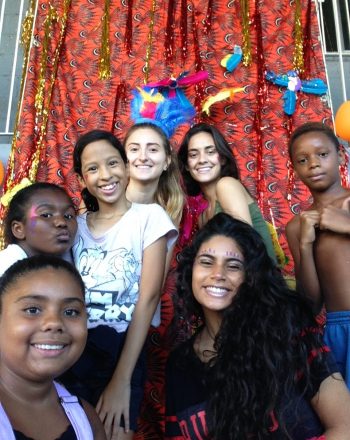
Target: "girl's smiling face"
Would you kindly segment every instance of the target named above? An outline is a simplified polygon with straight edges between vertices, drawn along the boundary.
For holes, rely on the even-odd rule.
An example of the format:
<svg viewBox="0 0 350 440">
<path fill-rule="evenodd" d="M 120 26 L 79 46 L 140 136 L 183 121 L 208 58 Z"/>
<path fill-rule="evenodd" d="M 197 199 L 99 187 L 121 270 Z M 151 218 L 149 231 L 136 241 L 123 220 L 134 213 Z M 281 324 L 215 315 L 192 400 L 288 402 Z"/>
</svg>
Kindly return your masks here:
<svg viewBox="0 0 350 440">
<path fill-rule="evenodd" d="M 228 237 L 221 235 L 216 235 L 211 238 L 202 244 L 195 258 L 192 275 L 192 289 L 194 297 L 202 307 L 204 313 L 211 311 L 220 312 L 224 310 L 230 305 L 245 277 L 244 262 L 242 251 L 234 240 Z"/>
<path fill-rule="evenodd" d="M 103 203 L 108 204 L 113 204 L 119 201 L 125 194 L 125 189 L 127 184 L 128 176 L 126 166 L 118 150 L 111 145 L 107 140 L 99 140 L 86 145 L 81 155 L 81 170 L 82 176 L 80 179 L 82 186 L 87 188 L 90 193 L 98 200 L 99 204 Z"/>
<path fill-rule="evenodd" d="M 53 379 L 73 365 L 80 356 L 85 346 L 87 334 L 87 317 L 83 293 L 81 287 L 73 276 L 65 270 L 48 267 L 40 270 L 30 272 L 13 281 L 3 293 L 1 299 L 0 330 L 0 370 L 2 378 L 23 379 L 40 382 Z"/>
<path fill-rule="evenodd" d="M 218 152 L 212 134 L 205 132 L 199 132 L 191 137 L 188 144 L 187 163 L 187 168 L 192 178 L 200 184 L 210 183 L 219 179 L 221 172 L 221 168 L 224 162 L 220 157 Z"/>
<path fill-rule="evenodd" d="M 125 149 L 129 163 L 130 179 L 132 179 L 144 182 L 157 181 L 161 175 L 168 167 L 171 159 L 167 156 L 161 136 L 156 131 L 149 127 L 141 127 L 134 130 L 126 140 Z"/>
</svg>

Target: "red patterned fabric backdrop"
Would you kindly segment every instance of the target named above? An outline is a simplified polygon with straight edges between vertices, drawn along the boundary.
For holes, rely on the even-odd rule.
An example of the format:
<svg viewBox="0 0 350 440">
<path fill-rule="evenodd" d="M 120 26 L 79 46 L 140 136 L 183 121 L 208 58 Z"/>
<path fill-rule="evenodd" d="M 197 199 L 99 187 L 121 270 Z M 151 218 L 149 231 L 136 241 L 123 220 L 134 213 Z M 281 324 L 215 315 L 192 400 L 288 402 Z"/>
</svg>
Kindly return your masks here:
<svg viewBox="0 0 350 440">
<path fill-rule="evenodd" d="M 309 0 L 263 2 L 256 0 L 182 0 L 177 2 L 168 0 L 71 0 L 38 0 L 34 29 L 34 40 L 27 66 L 24 94 L 10 166 L 5 188 L 10 188 L 25 176 L 64 185 L 78 204 L 79 190 L 76 178 L 72 170 L 72 148 L 79 134 L 87 130 L 98 128 L 113 130 L 121 139 L 131 124 L 129 109 L 131 90 L 147 81 L 156 81 L 186 71 L 208 70 L 209 78 L 205 83 L 188 87 L 185 92 L 200 111 L 200 101 L 224 87 L 246 87 L 244 92 L 236 94 L 233 100 L 214 104 L 209 117 L 199 111 L 197 118 L 217 124 L 231 144 L 240 168 L 243 182 L 258 199 L 266 219 L 274 222 L 283 248 L 288 253 L 284 236 L 284 226 L 293 213 L 298 211 L 308 198 L 306 190 L 298 183 L 293 188 L 292 179 L 288 178 L 286 145 L 291 128 L 310 120 L 327 120 L 331 124 L 331 114 L 325 98 L 299 92 L 295 114 L 289 118 L 283 111 L 283 89 L 265 80 L 265 72 L 271 70 L 280 75 L 294 68 L 295 50 L 302 52 L 305 68 L 304 78 L 325 78 L 325 70 L 318 37 L 319 33 L 314 3 Z M 232 73 L 220 66 L 221 59 L 233 50 L 234 44 L 243 45 L 250 43 L 251 64 L 246 67 L 241 62 Z M 107 50 L 106 62 L 110 58 L 110 79 L 98 79 L 107 69 L 100 64 L 100 53 Z M 172 139 L 173 147 L 177 147 L 187 127 L 183 125 Z M 291 273 L 292 267 L 290 262 L 285 268 L 287 273 Z"/>
<path fill-rule="evenodd" d="M 28 176 L 31 180 L 48 181 L 63 185 L 79 205 L 79 187 L 72 169 L 72 149 L 80 133 L 96 128 L 112 130 L 121 140 L 131 123 L 129 107 L 132 89 L 143 84 L 178 75 L 182 72 L 208 71 L 208 81 L 186 88 L 186 94 L 198 110 L 197 119 L 216 124 L 231 144 L 239 165 L 243 182 L 258 200 L 266 219 L 274 223 L 283 249 L 288 254 L 283 228 L 292 215 L 307 204 L 309 194 L 299 182 L 294 183 L 292 174 L 288 173 L 287 141 L 292 128 L 311 120 L 331 122 L 331 114 L 325 98 L 299 92 L 295 113 L 289 117 L 283 111 L 283 94 L 285 90 L 265 80 L 267 70 L 283 75 L 296 67 L 305 69 L 300 75 L 302 79 L 320 78 L 326 81 L 314 1 L 308 0 L 276 1 L 237 0 L 32 0 L 26 26 L 25 76 L 22 81 L 23 96 L 4 188 L 8 192 Z M 163 423 L 163 369 L 168 348 L 165 342 L 166 327 L 172 315 L 169 287 L 163 297 L 163 325 L 152 334 L 153 354 L 149 358 L 150 378 L 145 391 L 151 403 L 142 411 L 154 422 L 143 425 L 138 438 L 161 439 Z M 210 116 L 200 113 L 201 101 L 225 87 L 244 87 L 244 91 L 235 95 L 232 101 L 219 102 L 212 106 Z M 231 73 L 220 65 L 221 58 L 232 51 L 235 44 L 243 46 L 246 62 L 241 64 Z M 187 126 L 182 126 L 172 139 L 173 148 L 177 148 Z M 30 27 L 33 22 L 33 43 L 30 48 Z M 286 274 L 292 274 L 291 261 L 285 267 Z"/>
</svg>

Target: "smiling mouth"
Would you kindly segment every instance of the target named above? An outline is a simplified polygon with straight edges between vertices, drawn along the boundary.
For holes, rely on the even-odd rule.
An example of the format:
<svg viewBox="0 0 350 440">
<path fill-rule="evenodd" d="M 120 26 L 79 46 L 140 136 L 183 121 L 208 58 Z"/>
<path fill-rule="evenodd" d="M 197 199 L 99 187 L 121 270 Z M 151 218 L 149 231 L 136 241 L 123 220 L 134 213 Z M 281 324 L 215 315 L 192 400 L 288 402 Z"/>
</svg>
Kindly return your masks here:
<svg viewBox="0 0 350 440">
<path fill-rule="evenodd" d="M 208 172 L 213 168 L 211 167 L 201 167 L 203 168 L 198 168 L 197 171 L 199 173 L 204 173 Z"/>
<path fill-rule="evenodd" d="M 218 297 L 222 297 L 228 294 L 230 290 L 230 289 L 224 287 L 212 286 L 205 286 L 205 289 L 208 294 L 212 296 Z"/>
<path fill-rule="evenodd" d="M 44 350 L 53 351 L 63 350 L 66 346 L 66 344 L 32 344 L 34 347 L 40 350 Z"/>
<path fill-rule="evenodd" d="M 119 182 L 115 182 L 107 185 L 103 185 L 99 186 L 99 190 L 102 191 L 100 192 L 107 196 L 112 195 L 114 194 L 118 186 Z"/>
</svg>

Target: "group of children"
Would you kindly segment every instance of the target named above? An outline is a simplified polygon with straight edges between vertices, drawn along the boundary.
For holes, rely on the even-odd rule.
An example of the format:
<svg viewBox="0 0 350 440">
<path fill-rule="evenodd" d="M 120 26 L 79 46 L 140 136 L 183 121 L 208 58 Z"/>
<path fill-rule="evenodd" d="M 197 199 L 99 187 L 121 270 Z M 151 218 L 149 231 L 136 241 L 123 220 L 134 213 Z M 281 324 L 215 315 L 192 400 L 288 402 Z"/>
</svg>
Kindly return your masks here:
<svg viewBox="0 0 350 440">
<path fill-rule="evenodd" d="M 176 157 L 163 130 L 152 123 L 142 122 L 131 127 L 122 145 L 113 134 L 102 130 L 94 130 L 80 136 L 74 149 L 73 164 L 82 188 L 83 212 L 77 218 L 72 201 L 62 188 L 50 183 L 35 183 L 19 191 L 11 200 L 5 221 L 6 249 L 0 252 L 0 432 L 10 433 L 0 439 L 132 439 L 135 433 L 149 369 L 145 344 L 150 327 L 163 329 L 159 336 L 164 337 L 172 314 L 162 323 L 161 311 L 174 301 L 178 320 L 185 320 L 192 335 L 171 354 L 167 368 L 167 387 L 160 397 L 167 400 L 165 434 L 165 413 L 160 414 L 158 438 L 218 440 L 268 438 L 306 440 L 326 434 L 328 440 L 346 440 L 350 427 L 350 396 L 340 375 L 350 381 L 349 343 L 350 305 L 347 283 L 350 190 L 341 187 L 338 165 L 343 160 L 338 141 L 331 129 L 319 123 L 305 124 L 293 133 L 289 147 L 291 159 L 298 177 L 310 188 L 314 205 L 287 224 L 287 237 L 295 263 L 298 295 L 288 288 L 277 266 L 270 235 L 257 204 L 241 182 L 232 150 L 216 127 L 202 123 L 194 125 L 187 133 Z M 181 184 L 181 173 L 187 195 L 202 200 L 191 214 L 193 231 L 198 229 L 192 244 L 183 239 L 188 208 Z M 167 277 L 179 260 L 174 298 L 161 296 Z M 314 316 L 325 303 L 327 311 L 326 346 L 322 341 Z M 158 379 L 164 386 L 164 371 L 160 371 Z M 329 354 L 330 344 L 336 360 Z M 309 298 L 313 312 L 304 298 Z M 177 255 L 184 244 L 189 246 Z"/>
</svg>

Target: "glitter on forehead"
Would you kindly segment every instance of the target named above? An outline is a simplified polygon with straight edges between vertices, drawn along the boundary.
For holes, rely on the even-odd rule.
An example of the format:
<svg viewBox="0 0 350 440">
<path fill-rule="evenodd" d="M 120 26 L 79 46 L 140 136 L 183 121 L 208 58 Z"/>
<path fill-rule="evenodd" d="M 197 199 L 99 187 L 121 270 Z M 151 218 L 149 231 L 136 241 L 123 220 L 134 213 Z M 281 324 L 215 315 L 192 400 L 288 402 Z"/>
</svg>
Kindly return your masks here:
<svg viewBox="0 0 350 440">
<path fill-rule="evenodd" d="M 232 258 L 234 258 L 240 261 L 242 261 L 244 260 L 241 254 L 233 251 L 226 251 L 225 254 L 225 256 Z M 212 248 L 206 248 L 208 249 L 203 249 L 200 253 L 200 255 L 206 254 L 210 254 L 214 255 L 216 254 L 216 250 Z"/>
</svg>

